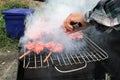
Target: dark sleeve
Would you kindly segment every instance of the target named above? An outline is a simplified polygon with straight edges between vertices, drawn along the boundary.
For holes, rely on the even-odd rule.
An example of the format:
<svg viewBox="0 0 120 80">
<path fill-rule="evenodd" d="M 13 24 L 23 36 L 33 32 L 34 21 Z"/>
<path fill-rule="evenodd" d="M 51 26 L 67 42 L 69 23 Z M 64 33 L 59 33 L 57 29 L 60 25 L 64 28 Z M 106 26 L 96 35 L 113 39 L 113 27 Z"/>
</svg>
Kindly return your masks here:
<svg viewBox="0 0 120 80">
<path fill-rule="evenodd" d="M 112 27 L 119 24 L 119 22 L 117 18 L 111 18 L 111 15 L 110 17 L 108 12 L 107 14 L 106 11 L 108 9 L 103 8 L 107 5 L 105 4 L 109 2 L 112 0 L 102 0 L 93 8 L 95 9 L 91 9 L 93 10 L 87 12 L 84 16 L 84 21 L 91 24 L 94 24 L 95 21 L 98 25 L 99 24 L 109 27 Z"/>
</svg>

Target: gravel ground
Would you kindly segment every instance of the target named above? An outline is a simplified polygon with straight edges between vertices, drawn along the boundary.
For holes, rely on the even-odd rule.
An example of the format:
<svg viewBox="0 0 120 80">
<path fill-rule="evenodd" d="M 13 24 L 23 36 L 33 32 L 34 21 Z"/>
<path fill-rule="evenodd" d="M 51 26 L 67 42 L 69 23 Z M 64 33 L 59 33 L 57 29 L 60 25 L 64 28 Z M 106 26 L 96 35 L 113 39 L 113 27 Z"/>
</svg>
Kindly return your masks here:
<svg viewBox="0 0 120 80">
<path fill-rule="evenodd" d="M 17 76 L 18 60 L 17 61 L 18 52 L 17 51 L 11 52 L 13 51 L 8 51 L 6 52 L 0 52 L 0 80 L 16 80 Z"/>
</svg>

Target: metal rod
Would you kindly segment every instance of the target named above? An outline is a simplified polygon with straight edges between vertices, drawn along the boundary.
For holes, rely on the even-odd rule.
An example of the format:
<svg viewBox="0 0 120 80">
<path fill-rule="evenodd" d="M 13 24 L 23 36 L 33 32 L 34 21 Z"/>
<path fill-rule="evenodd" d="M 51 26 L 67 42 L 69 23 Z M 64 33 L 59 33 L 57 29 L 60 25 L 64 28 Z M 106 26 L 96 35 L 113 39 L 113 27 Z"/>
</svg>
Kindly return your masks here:
<svg viewBox="0 0 120 80">
<path fill-rule="evenodd" d="M 34 54 L 34 58 L 35 64 L 35 69 L 37 67 L 36 58 L 36 54 Z"/>
<path fill-rule="evenodd" d="M 80 64 L 81 62 L 77 55 L 75 54 L 76 57 L 79 62 Z"/>
<path fill-rule="evenodd" d="M 90 60 L 86 54 L 86 52 L 85 50 L 83 54 L 83 52 L 81 53 L 85 56 L 89 63 L 90 61 Z"/>
<path fill-rule="evenodd" d="M 98 51 L 101 53 L 102 52 L 103 52 L 102 54 L 104 57 L 108 58 L 108 54 L 101 48 L 93 42 L 92 40 L 89 39 L 88 37 L 85 37 L 88 40 L 90 41 L 91 44 L 94 45 L 93 47 Z M 98 48 L 97 50 L 96 48 Z M 97 46 L 95 47 L 95 46 Z M 98 50 L 98 49 L 100 49 Z M 105 53 L 103 54 L 103 53 Z M 99 50 L 100 50 L 100 51 Z M 104 55 L 105 54 L 105 55 Z"/>
<path fill-rule="evenodd" d="M 26 62 L 25 64 L 26 58 L 25 56 L 23 62 L 23 67 L 25 67 L 25 66 Z"/>
<path fill-rule="evenodd" d="M 54 62 L 51 56 L 50 59 L 52 63 L 53 66 Z"/>
<path fill-rule="evenodd" d="M 92 45 L 94 44 L 89 43 L 93 49 L 93 50 L 96 54 L 97 55 L 98 55 L 100 59 L 104 60 L 104 58 L 99 54 L 104 54 L 102 52 L 97 49 L 95 49 L 97 48 Z M 99 52 L 99 53 L 98 54 L 98 52 Z"/>
<path fill-rule="evenodd" d="M 61 63 L 61 62 L 58 55 L 57 54 L 57 58 L 60 66 L 62 66 Z"/>
<path fill-rule="evenodd" d="M 101 51 L 97 50 L 100 48 L 97 48 L 92 44 L 91 43 L 88 39 L 89 38 L 84 39 L 87 40 L 85 41 L 89 43 L 87 44 L 91 46 L 88 46 L 89 48 L 90 49 L 96 53 L 98 53 L 99 51 L 99 54 L 98 54 L 95 54 L 99 56 L 100 59 L 103 59 L 103 57 L 99 55 L 100 54 L 102 54 L 104 53 L 101 53 Z M 92 48 L 91 49 L 91 47 L 92 47 Z"/>
<path fill-rule="evenodd" d="M 71 53 L 70 52 L 71 55 L 70 56 L 74 62 L 76 65 L 77 63 L 73 57 Z"/>
<path fill-rule="evenodd" d="M 40 56 L 41 67 L 43 67 L 42 55 L 41 53 Z"/>
<path fill-rule="evenodd" d="M 96 55 L 93 54 L 93 52 L 90 51 L 90 47 L 89 47 L 89 49 L 85 47 L 86 52 L 87 51 L 87 54 L 92 58 L 93 61 L 100 60 L 96 57 Z M 90 46 L 88 45 L 88 46 Z M 92 57 L 92 56 L 94 56 Z M 93 58 L 93 57 L 95 57 Z M 96 58 L 94 59 L 94 58 Z M 95 60 L 95 59 L 97 59 Z M 92 61 L 91 61 L 92 62 Z"/>
<path fill-rule="evenodd" d="M 72 64 L 66 52 L 65 54 L 70 64 L 72 65 Z"/>
<path fill-rule="evenodd" d="M 28 68 L 30 63 L 30 53 L 29 55 L 29 59 L 27 64 L 25 68 Z"/>
<path fill-rule="evenodd" d="M 64 59 L 62 54 L 61 53 L 61 57 L 65 65 L 67 65 L 67 64 Z"/>
</svg>

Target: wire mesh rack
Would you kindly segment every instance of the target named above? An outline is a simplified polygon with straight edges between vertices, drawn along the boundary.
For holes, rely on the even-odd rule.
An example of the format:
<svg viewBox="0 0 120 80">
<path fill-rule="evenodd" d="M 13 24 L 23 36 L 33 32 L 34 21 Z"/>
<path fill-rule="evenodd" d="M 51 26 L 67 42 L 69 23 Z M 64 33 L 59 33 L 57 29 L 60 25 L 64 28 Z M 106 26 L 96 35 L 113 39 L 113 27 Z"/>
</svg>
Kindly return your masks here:
<svg viewBox="0 0 120 80">
<path fill-rule="evenodd" d="M 46 52 L 42 52 L 38 55 L 33 53 L 32 55 L 32 53 L 25 57 L 24 56 L 23 63 L 23 68 L 35 69 L 36 68 L 47 68 L 51 66 L 54 66 L 56 70 L 62 73 L 72 72 L 75 71 L 80 70 L 86 68 L 87 64 L 93 62 L 104 60 L 108 58 L 108 54 L 101 48 L 89 38 L 86 36 L 84 36 L 83 40 L 85 41 L 87 45 L 79 49 L 79 53 L 77 50 L 77 54 L 74 50 L 74 52 L 64 53 L 55 53 L 55 55 L 51 55 L 49 59 L 45 64 L 43 61 L 43 60 L 46 56 L 47 54 L 44 53 Z M 83 65 L 78 68 L 73 69 L 69 70 L 61 70 L 57 67 L 67 66 L 71 66 L 74 65 Z"/>
</svg>

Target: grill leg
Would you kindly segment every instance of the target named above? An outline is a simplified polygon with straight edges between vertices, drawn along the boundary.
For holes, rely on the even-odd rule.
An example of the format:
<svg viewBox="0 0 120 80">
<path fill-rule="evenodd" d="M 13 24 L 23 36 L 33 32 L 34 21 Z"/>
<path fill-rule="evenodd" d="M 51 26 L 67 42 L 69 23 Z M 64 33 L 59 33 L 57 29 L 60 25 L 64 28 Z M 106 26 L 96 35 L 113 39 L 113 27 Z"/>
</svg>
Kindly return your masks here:
<svg viewBox="0 0 120 80">
<path fill-rule="evenodd" d="M 23 80 L 24 76 L 24 72 L 23 63 L 22 61 L 19 61 L 18 70 L 17 76 L 17 80 Z"/>
</svg>

